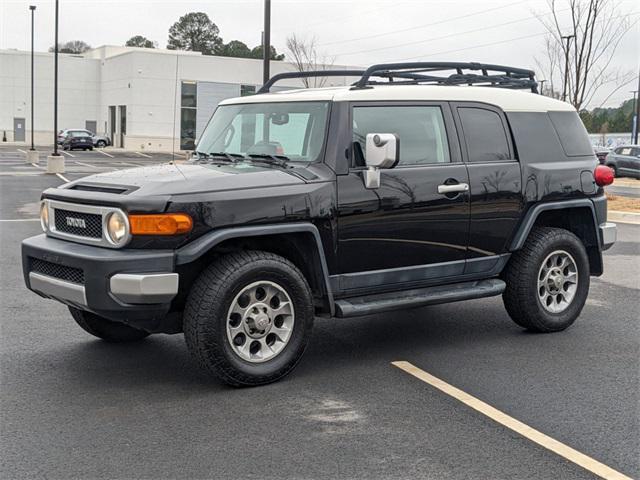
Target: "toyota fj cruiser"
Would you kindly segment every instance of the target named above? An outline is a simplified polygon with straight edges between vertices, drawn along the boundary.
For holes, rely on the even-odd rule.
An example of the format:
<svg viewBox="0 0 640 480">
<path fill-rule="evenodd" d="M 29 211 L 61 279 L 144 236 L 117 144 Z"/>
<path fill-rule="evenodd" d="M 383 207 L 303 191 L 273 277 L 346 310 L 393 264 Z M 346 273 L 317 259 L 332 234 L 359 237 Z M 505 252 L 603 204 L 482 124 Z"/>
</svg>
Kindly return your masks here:
<svg viewBox="0 0 640 480">
<path fill-rule="evenodd" d="M 42 195 L 41 222 L 45 233 L 22 243 L 24 278 L 29 290 L 66 304 L 76 322 L 89 333 L 110 342 L 138 341 L 152 333 L 184 333 L 188 347 L 203 367 L 233 386 L 263 385 L 281 378 L 297 365 L 310 338 L 314 316 L 345 318 L 399 309 L 501 295 L 508 313 L 518 325 L 535 332 L 563 331 L 578 318 L 588 294 L 590 278 L 603 273 L 602 251 L 614 244 L 617 226 L 606 221 L 607 209 L 603 187 L 612 182 L 612 170 L 598 163 L 577 112 L 568 104 L 538 94 L 533 71 L 495 65 L 423 62 L 372 66 L 365 71 L 331 71 L 281 74 L 271 79 L 257 95 L 222 101 L 201 135 L 192 159 L 182 164 L 168 164 L 98 174 L 46 190 Z M 268 92 L 275 80 L 311 76 L 359 76 L 351 86 Z"/>
</svg>

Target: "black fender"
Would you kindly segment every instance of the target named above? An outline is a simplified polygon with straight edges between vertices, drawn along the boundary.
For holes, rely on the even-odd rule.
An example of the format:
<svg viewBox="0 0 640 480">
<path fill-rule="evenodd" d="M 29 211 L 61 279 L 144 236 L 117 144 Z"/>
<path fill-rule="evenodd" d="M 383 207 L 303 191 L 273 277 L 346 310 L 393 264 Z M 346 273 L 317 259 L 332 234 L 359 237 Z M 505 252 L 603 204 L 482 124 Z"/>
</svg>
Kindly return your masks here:
<svg viewBox="0 0 640 480">
<path fill-rule="evenodd" d="M 310 233 L 315 241 L 314 247 L 318 256 L 322 275 L 331 316 L 335 315 L 335 306 L 329 278 L 329 273 L 320 235 L 316 226 L 310 223 L 293 223 L 291 224 L 263 225 L 225 228 L 209 232 L 190 243 L 182 247 L 175 252 L 175 265 L 181 265 L 191 263 L 197 260 L 221 242 L 231 239 L 293 233 Z"/>
</svg>

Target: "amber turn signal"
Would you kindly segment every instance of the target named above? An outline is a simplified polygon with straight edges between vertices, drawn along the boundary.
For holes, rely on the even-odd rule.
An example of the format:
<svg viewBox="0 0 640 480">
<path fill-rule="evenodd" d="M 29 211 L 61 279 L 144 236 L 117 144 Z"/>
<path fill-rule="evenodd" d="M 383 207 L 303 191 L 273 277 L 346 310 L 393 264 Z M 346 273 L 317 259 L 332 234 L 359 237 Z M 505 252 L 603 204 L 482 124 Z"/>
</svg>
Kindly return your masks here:
<svg viewBox="0 0 640 480">
<path fill-rule="evenodd" d="M 129 221 L 132 235 L 176 235 L 190 232 L 193 226 L 192 218 L 189 215 L 181 213 L 169 213 L 167 214 L 151 214 L 129 215 Z"/>
</svg>

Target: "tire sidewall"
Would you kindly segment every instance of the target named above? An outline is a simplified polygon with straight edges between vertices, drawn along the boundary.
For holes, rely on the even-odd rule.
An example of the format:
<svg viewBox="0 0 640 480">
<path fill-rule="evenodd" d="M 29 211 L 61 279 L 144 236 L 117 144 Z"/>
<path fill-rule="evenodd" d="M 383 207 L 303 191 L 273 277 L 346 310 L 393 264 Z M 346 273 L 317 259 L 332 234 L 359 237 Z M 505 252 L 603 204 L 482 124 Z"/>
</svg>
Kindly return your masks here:
<svg viewBox="0 0 640 480">
<path fill-rule="evenodd" d="M 216 370 L 235 382 L 246 385 L 256 385 L 270 382 L 285 375 L 296 365 L 305 349 L 312 329 L 314 311 L 312 298 L 305 280 L 301 273 L 288 265 L 266 260 L 259 260 L 244 265 L 230 275 L 225 281 L 224 288 L 220 289 L 214 300 L 214 307 L 205 314 L 208 319 L 201 332 L 203 345 L 207 351 L 206 355 L 212 360 Z M 261 363 L 249 362 L 240 358 L 231 345 L 227 335 L 228 311 L 234 299 L 246 286 L 258 281 L 271 281 L 281 286 L 291 299 L 295 316 L 293 331 L 287 345 L 276 357 Z M 197 312 L 201 315 L 205 312 Z"/>
<path fill-rule="evenodd" d="M 535 270 L 529 279 L 533 302 L 540 318 L 543 322 L 546 329 L 553 331 L 562 330 L 572 323 L 580 313 L 585 303 L 588 294 L 590 282 L 590 270 L 588 258 L 582 243 L 574 235 L 565 234 L 544 246 L 535 262 Z M 564 311 L 557 313 L 550 312 L 544 308 L 538 294 L 538 275 L 543 262 L 553 251 L 564 250 L 572 256 L 576 264 L 578 275 L 578 282 L 576 292 L 571 303 Z"/>
</svg>

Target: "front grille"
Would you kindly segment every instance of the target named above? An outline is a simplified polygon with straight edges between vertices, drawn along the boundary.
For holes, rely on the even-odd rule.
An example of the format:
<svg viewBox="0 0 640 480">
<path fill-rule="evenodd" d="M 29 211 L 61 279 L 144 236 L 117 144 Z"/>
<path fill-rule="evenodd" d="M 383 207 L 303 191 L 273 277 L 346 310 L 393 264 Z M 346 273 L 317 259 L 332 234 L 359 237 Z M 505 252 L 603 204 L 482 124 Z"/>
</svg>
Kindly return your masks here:
<svg viewBox="0 0 640 480">
<path fill-rule="evenodd" d="M 31 271 L 42 274 L 43 275 L 78 284 L 84 284 L 84 273 L 82 269 L 62 265 L 31 257 L 30 259 Z"/>
<path fill-rule="evenodd" d="M 59 232 L 80 236 L 94 238 L 102 238 L 102 215 L 96 214 L 77 212 L 55 208 L 55 229 Z"/>
</svg>

